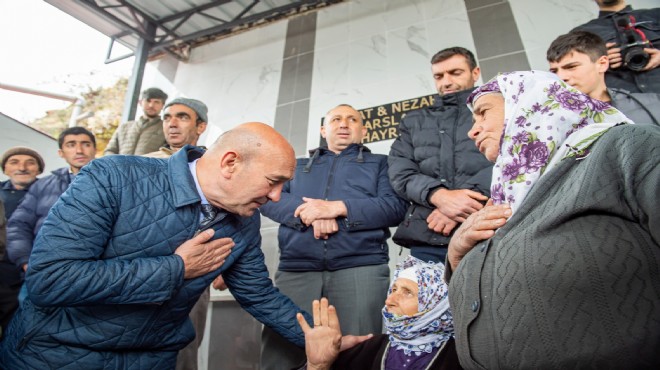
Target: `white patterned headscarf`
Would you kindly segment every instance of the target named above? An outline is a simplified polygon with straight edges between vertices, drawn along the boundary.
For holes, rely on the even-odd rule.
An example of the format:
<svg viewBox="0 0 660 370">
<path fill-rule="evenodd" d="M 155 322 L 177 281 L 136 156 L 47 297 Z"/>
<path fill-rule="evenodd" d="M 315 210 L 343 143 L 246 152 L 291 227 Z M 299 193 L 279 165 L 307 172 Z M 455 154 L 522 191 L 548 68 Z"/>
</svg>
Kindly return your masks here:
<svg viewBox="0 0 660 370">
<path fill-rule="evenodd" d="M 490 93 L 500 93 L 504 96 L 505 111 L 503 135 L 500 144 L 500 150 L 494 166 L 491 187 L 491 197 L 494 204 L 509 203 L 513 212 L 519 208 L 528 193 L 541 176 L 555 166 L 563 159 L 571 157 L 583 158 L 588 154 L 590 146 L 611 127 L 624 123 L 633 123 L 626 116 L 606 102 L 594 99 L 568 85 L 552 73 L 540 71 L 525 71 L 500 74 L 474 91 L 467 100 L 470 110 L 480 96 Z"/>
<path fill-rule="evenodd" d="M 449 303 L 447 295 L 448 288 L 442 278 L 444 273 L 444 265 L 424 262 L 414 257 L 410 256 L 397 266 L 388 294 L 392 294 L 392 285 L 399 277 L 408 278 L 418 283 L 418 312 L 412 316 L 390 314 L 384 306 L 383 313 L 387 330 L 392 347 L 402 349 L 406 355 L 419 355 L 423 353 L 431 353 L 433 349 L 439 347 L 454 335 L 453 320 L 449 307 Z"/>
</svg>

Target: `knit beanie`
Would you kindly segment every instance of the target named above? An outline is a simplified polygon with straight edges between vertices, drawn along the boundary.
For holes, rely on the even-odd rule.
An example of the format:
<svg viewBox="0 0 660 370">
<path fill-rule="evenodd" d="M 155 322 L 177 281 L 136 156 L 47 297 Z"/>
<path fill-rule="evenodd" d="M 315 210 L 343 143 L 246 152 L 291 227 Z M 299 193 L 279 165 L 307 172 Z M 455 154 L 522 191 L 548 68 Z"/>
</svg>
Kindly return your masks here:
<svg viewBox="0 0 660 370">
<path fill-rule="evenodd" d="M 206 105 L 202 102 L 198 100 L 194 99 L 184 98 L 176 98 L 171 101 L 165 105 L 164 109 L 172 105 L 179 104 L 186 106 L 195 111 L 198 117 L 204 122 L 208 122 L 208 116 L 207 118 L 208 109 Z"/>
<path fill-rule="evenodd" d="M 6 163 L 10 157 L 17 155 L 27 155 L 35 158 L 38 163 L 39 167 L 39 173 L 43 172 L 45 165 L 43 158 L 34 150 L 27 147 L 18 146 L 9 149 L 3 154 L 2 159 L 2 171 L 4 172 Z"/>
</svg>

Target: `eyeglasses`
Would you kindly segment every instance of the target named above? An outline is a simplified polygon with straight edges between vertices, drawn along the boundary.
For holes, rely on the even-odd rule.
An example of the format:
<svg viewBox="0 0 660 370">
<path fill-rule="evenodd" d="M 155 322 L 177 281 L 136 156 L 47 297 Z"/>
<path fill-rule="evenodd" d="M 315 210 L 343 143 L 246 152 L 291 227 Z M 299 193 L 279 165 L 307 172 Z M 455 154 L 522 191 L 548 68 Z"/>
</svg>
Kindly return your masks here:
<svg viewBox="0 0 660 370">
<path fill-rule="evenodd" d="M 183 122 L 187 122 L 191 121 L 192 117 L 186 113 L 182 112 L 179 112 L 174 115 L 175 118 L 179 121 Z M 168 113 L 163 116 L 163 121 L 167 123 L 167 122 L 171 121 L 172 117 L 174 117 Z"/>
</svg>

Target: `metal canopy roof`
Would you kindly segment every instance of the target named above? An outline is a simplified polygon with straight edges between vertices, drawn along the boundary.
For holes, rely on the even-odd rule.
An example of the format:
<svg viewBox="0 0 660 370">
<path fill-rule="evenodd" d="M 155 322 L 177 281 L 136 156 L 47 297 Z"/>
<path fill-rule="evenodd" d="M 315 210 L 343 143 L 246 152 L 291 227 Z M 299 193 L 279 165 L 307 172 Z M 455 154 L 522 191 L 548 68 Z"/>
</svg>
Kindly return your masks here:
<svg viewBox="0 0 660 370">
<path fill-rule="evenodd" d="M 119 42 L 134 51 L 138 49 L 141 40 L 146 41 L 150 58 L 166 52 L 183 61 L 187 61 L 191 49 L 199 44 L 277 20 L 339 2 L 343 0 L 167 0 L 45 0 L 45 1 L 85 23 L 111 38 L 111 42 L 107 58 L 109 62 L 130 56 L 111 58 L 112 46 L 114 42 Z"/>
</svg>

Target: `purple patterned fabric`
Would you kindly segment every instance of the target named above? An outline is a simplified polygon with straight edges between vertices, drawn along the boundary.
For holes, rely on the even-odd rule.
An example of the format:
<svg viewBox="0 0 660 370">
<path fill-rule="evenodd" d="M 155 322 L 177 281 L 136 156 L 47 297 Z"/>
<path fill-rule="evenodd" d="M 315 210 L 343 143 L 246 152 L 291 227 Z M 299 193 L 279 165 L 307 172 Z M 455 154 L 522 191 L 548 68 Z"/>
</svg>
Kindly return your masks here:
<svg viewBox="0 0 660 370">
<path fill-rule="evenodd" d="M 384 369 L 387 370 L 422 370 L 426 369 L 435 356 L 440 347 L 434 347 L 431 352 L 424 352 L 417 356 L 408 355 L 401 349 L 397 349 L 390 347 L 387 352 Z"/>
<path fill-rule="evenodd" d="M 539 71 L 525 71 L 501 74 L 474 91 L 468 99 L 468 106 L 472 109 L 475 101 L 485 94 L 499 92 L 504 96 L 505 104 L 504 129 L 499 154 L 494 166 L 491 187 L 491 195 L 494 204 L 510 203 L 513 213 L 517 209 L 537 180 L 561 160 L 568 157 L 582 157 L 588 154 L 588 147 L 611 127 L 621 123 L 632 123 L 627 117 L 607 103 L 589 97 L 564 83 L 555 74 Z"/>
</svg>

